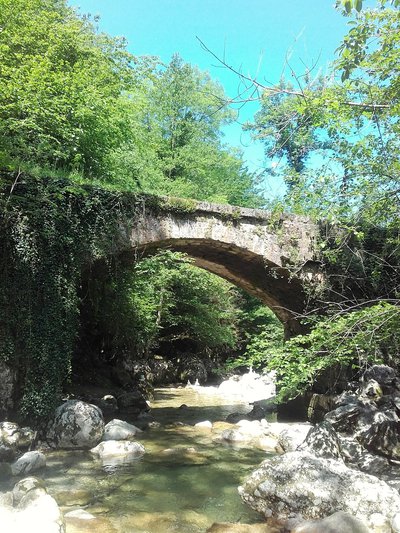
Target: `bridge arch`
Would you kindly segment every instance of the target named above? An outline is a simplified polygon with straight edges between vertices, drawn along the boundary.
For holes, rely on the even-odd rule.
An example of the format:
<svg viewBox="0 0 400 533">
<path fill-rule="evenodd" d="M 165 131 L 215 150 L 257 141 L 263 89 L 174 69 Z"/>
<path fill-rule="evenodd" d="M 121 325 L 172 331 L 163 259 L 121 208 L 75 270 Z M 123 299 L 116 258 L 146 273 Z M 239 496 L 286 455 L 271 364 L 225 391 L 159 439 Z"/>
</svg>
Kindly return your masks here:
<svg viewBox="0 0 400 533">
<path fill-rule="evenodd" d="M 160 249 L 169 249 L 186 253 L 193 259 L 195 265 L 217 275 L 242 288 L 262 301 L 274 312 L 284 325 L 287 336 L 299 333 L 301 329 L 297 318 L 304 310 L 306 299 L 304 288 L 304 276 L 314 261 L 317 227 L 306 218 L 288 215 L 277 218 L 266 211 L 249 209 L 201 202 L 197 202 L 190 211 L 164 208 L 144 207 L 142 216 L 131 224 L 126 224 L 122 227 L 117 252 L 129 257 L 137 257 L 154 253 Z"/>
</svg>

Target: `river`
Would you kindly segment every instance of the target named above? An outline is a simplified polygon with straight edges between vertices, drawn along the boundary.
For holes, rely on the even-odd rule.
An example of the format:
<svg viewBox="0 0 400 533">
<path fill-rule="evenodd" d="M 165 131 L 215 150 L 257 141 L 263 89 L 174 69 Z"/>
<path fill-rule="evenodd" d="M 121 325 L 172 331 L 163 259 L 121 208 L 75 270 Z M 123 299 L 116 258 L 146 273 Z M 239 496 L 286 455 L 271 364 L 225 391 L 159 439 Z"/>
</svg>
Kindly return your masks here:
<svg viewBox="0 0 400 533">
<path fill-rule="evenodd" d="M 97 520 L 67 521 L 67 533 L 94 531 L 98 533 L 140 533 L 203 533 L 214 522 L 232 522 L 255 523 L 262 521 L 261 517 L 242 504 L 237 492 L 237 485 L 268 455 L 263 451 L 244 446 L 234 446 L 218 440 L 218 435 L 227 425 L 222 422 L 232 412 L 247 412 L 251 410 L 250 404 L 232 402 L 228 405 L 222 397 L 188 388 L 165 388 L 156 390 L 155 398 L 151 405 L 151 414 L 161 426 L 145 429 L 138 439 L 146 448 L 146 455 L 129 465 L 103 465 L 87 452 L 80 451 L 68 452 L 47 452 L 47 466 L 40 474 L 44 480 L 50 494 L 54 496 L 65 513 L 80 507 L 96 516 Z M 194 424 L 206 420 L 213 422 L 213 430 L 195 428 Z"/>
</svg>

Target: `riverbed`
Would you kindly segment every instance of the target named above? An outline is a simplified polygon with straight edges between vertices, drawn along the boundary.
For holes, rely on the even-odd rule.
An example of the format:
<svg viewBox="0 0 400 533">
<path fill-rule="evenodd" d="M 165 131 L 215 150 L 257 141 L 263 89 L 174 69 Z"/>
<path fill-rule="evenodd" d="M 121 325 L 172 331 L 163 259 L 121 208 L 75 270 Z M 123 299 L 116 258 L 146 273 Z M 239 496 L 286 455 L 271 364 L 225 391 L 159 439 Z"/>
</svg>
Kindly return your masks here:
<svg viewBox="0 0 400 533">
<path fill-rule="evenodd" d="M 193 388 L 158 388 L 151 404 L 151 415 L 160 426 L 145 429 L 138 439 L 145 447 L 146 454 L 129 465 L 105 464 L 93 459 L 89 452 L 78 451 L 70 452 L 60 451 L 47 453 L 47 467 L 39 474 L 44 480 L 50 494 L 54 496 L 65 513 L 80 508 L 94 515 L 98 520 L 67 520 L 67 533 L 76 533 L 86 531 L 132 533 L 202 533 L 215 522 L 231 522 L 254 523 L 261 522 L 262 518 L 242 503 L 237 492 L 238 484 L 269 454 L 250 446 L 229 444 L 220 440 L 219 435 L 228 426 L 224 421 L 229 414 L 236 412 L 247 413 L 253 407 L 247 403 L 231 400 Z M 194 424 L 207 420 L 213 423 L 213 429 L 195 428 Z M 135 423 L 120 413 L 117 417 Z"/>
</svg>

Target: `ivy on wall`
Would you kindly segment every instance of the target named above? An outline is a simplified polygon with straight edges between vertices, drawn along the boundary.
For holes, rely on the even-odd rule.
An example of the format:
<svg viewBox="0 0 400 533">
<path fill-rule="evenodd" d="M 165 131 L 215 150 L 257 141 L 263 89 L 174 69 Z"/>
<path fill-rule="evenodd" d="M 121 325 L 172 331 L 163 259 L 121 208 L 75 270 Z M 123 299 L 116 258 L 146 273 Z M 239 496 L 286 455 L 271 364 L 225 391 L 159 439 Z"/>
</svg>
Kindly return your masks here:
<svg viewBox="0 0 400 533">
<path fill-rule="evenodd" d="M 40 179 L 32 176 L 1 173 L 0 216 L 0 305 L 2 311 L 0 317 L 0 359 L 18 371 L 19 380 L 17 388 L 20 393 L 16 399 L 21 413 L 25 417 L 40 419 L 48 415 L 59 400 L 63 383 L 69 376 L 71 359 L 77 334 L 79 321 L 79 304 L 78 291 L 83 264 L 109 254 L 117 226 L 122 217 L 134 217 L 138 203 L 133 196 L 86 186 L 77 186 L 66 180 L 58 179 Z"/>
</svg>

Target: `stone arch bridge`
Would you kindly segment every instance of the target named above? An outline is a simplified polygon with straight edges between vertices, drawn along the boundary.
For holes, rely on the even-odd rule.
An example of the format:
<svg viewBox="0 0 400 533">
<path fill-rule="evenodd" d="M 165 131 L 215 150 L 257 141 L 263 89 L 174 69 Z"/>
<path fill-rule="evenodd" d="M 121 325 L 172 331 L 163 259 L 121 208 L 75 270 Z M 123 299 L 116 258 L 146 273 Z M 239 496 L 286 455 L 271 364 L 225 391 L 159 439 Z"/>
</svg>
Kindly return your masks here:
<svg viewBox="0 0 400 533">
<path fill-rule="evenodd" d="M 142 206 L 142 214 L 130 224 L 121 225 L 120 238 L 116 240 L 114 252 L 133 259 L 153 253 L 159 249 L 169 249 L 186 253 L 194 260 L 194 264 L 227 280 L 258 298 L 271 308 L 284 325 L 287 336 L 300 332 L 298 317 L 304 310 L 306 301 L 304 280 L 319 282 L 321 278 L 316 261 L 316 241 L 318 234 L 318 226 L 305 217 L 290 215 L 277 216 L 266 211 L 200 202 L 165 198 L 156 203 L 144 198 Z"/>
</svg>

